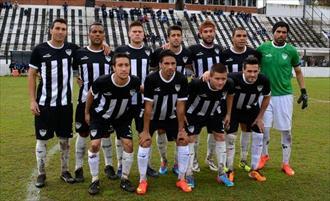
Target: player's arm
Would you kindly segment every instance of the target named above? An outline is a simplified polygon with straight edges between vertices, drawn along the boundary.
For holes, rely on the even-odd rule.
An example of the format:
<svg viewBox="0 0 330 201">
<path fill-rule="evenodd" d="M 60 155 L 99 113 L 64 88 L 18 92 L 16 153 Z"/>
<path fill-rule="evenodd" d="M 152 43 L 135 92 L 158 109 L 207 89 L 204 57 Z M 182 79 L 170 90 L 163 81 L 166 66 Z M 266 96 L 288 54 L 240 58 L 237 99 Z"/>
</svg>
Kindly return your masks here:
<svg viewBox="0 0 330 201">
<path fill-rule="evenodd" d="M 224 123 L 225 128 L 229 128 L 230 124 L 232 109 L 233 102 L 234 98 L 234 94 L 228 94 L 226 98 L 226 104 L 227 112 L 225 116 Z"/>
<path fill-rule="evenodd" d="M 180 132 L 183 128 L 184 130 L 185 114 L 185 102 L 187 101 L 177 101 L 176 111 L 177 113 L 178 125 L 178 129 Z"/>
<path fill-rule="evenodd" d="M 90 110 L 92 106 L 94 98 L 94 96 L 92 92 L 92 89 L 90 89 L 87 94 L 86 100 L 85 111 L 85 120 L 88 125 L 90 124 Z"/>
<path fill-rule="evenodd" d="M 263 117 L 266 110 L 270 102 L 271 97 L 270 94 L 269 95 L 263 96 L 263 99 L 260 106 L 260 110 L 258 115 L 252 125 L 257 125 L 260 131 L 263 132 L 264 132 L 264 128 Z"/>
<path fill-rule="evenodd" d="M 307 91 L 305 87 L 304 77 L 301 69 L 300 66 L 298 66 L 294 68 L 294 69 L 296 76 L 297 81 L 301 92 L 301 94 L 298 100 L 297 101 L 299 105 L 302 101 L 302 109 L 306 108 L 308 105 L 308 98 Z"/>
<path fill-rule="evenodd" d="M 141 134 L 140 132 L 139 139 L 139 143 L 141 146 L 145 146 L 147 147 L 151 142 L 150 127 L 150 123 L 153 106 L 153 101 L 149 101 L 145 100 L 144 116 L 143 123 L 143 130 Z"/>
<path fill-rule="evenodd" d="M 40 115 L 40 112 L 38 104 L 36 101 L 36 81 L 38 74 L 38 70 L 32 67 L 30 67 L 28 73 L 28 87 L 30 99 L 30 110 L 32 111 L 33 115 Z"/>
</svg>

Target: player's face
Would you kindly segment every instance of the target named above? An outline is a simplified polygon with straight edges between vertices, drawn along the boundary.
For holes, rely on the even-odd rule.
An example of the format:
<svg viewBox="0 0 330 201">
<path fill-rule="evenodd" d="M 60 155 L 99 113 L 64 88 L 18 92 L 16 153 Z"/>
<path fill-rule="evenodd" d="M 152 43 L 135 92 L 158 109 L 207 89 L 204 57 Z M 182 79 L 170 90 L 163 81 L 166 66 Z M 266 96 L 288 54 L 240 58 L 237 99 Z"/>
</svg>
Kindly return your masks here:
<svg viewBox="0 0 330 201">
<path fill-rule="evenodd" d="M 128 78 L 130 71 L 130 66 L 129 59 L 125 57 L 118 57 L 120 58 L 116 58 L 115 64 L 113 68 L 115 75 L 120 79 L 124 80 Z"/>
<path fill-rule="evenodd" d="M 200 35 L 204 43 L 210 45 L 211 43 L 212 45 L 215 37 L 215 29 L 213 27 L 209 26 L 210 27 L 206 27 L 201 30 Z"/>
<path fill-rule="evenodd" d="M 240 49 L 245 47 L 247 44 L 247 32 L 243 30 L 236 30 L 234 35 L 232 39 L 233 45 L 235 47 Z"/>
<path fill-rule="evenodd" d="M 144 31 L 142 27 L 140 26 L 135 26 L 131 27 L 131 28 L 129 32 L 129 36 L 132 42 L 135 43 L 142 43 L 144 38 Z"/>
<path fill-rule="evenodd" d="M 181 31 L 177 30 L 172 30 L 170 33 L 169 38 L 169 42 L 171 46 L 175 47 L 179 47 L 181 45 L 182 39 L 182 35 Z"/>
<path fill-rule="evenodd" d="M 227 80 L 227 72 L 223 73 L 214 72 L 210 77 L 210 84 L 213 89 L 217 90 L 221 90 L 224 86 Z"/>
<path fill-rule="evenodd" d="M 160 64 L 162 76 L 166 79 L 170 79 L 173 75 L 176 70 L 176 59 L 174 57 L 170 56 L 165 56 L 164 58 L 163 56 L 162 62 Z"/>
<path fill-rule="evenodd" d="M 67 25 L 63 23 L 57 22 L 56 22 L 53 27 L 51 30 L 50 28 L 51 40 L 55 40 L 54 41 L 59 43 L 64 42 L 67 35 Z"/>
<path fill-rule="evenodd" d="M 279 27 L 275 30 L 274 35 L 274 41 L 276 45 L 283 45 L 285 42 L 287 38 L 287 28 L 285 27 Z"/>
<path fill-rule="evenodd" d="M 93 25 L 90 30 L 89 37 L 92 45 L 98 46 L 102 45 L 104 40 L 105 36 L 104 28 L 102 26 L 98 25 Z"/>
<path fill-rule="evenodd" d="M 243 68 L 244 77 L 245 75 L 245 80 L 250 83 L 252 83 L 256 82 L 260 69 L 259 70 L 259 65 L 257 64 L 246 64 L 246 66 L 244 70 Z"/>
</svg>

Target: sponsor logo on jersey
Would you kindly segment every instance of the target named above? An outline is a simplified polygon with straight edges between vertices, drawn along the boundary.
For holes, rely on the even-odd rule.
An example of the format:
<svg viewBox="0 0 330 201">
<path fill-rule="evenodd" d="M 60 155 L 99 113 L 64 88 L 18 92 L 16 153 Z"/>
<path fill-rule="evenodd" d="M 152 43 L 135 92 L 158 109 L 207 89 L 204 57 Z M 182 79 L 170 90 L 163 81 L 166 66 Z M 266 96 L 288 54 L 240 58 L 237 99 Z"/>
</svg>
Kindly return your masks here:
<svg viewBox="0 0 330 201">
<path fill-rule="evenodd" d="M 150 50 L 145 50 L 145 52 L 149 57 L 150 55 Z"/>
<path fill-rule="evenodd" d="M 203 52 L 199 52 L 195 55 L 197 56 L 201 56 L 204 55 Z"/>
<path fill-rule="evenodd" d="M 235 90 L 236 89 L 240 90 L 242 88 L 239 86 L 235 86 Z"/>
<path fill-rule="evenodd" d="M 214 49 L 214 50 L 216 54 L 219 54 L 220 50 L 217 48 Z"/>
<path fill-rule="evenodd" d="M 92 129 L 91 132 L 90 132 L 93 137 L 95 137 L 97 133 L 97 130 L 96 129 Z"/>
<path fill-rule="evenodd" d="M 85 56 L 80 59 L 82 60 L 88 60 L 90 58 L 87 56 Z"/>
<path fill-rule="evenodd" d="M 158 92 L 161 91 L 160 87 L 158 87 L 153 90 Z"/>
<path fill-rule="evenodd" d="M 266 54 L 265 57 L 272 57 L 272 54 L 268 53 L 270 54 Z"/>
<path fill-rule="evenodd" d="M 200 97 L 207 97 L 207 95 L 205 94 L 201 94 Z"/>
<path fill-rule="evenodd" d="M 72 54 L 72 50 L 70 49 L 66 49 L 65 51 L 68 56 L 70 56 Z"/>
<path fill-rule="evenodd" d="M 39 133 L 41 136 L 45 136 L 47 132 L 47 130 L 45 129 L 41 129 L 40 128 Z"/>
<path fill-rule="evenodd" d="M 135 89 L 131 89 L 130 91 L 130 95 L 133 96 L 136 92 L 136 90 Z"/>
<path fill-rule="evenodd" d="M 259 85 L 258 84 L 257 89 L 259 92 L 263 89 L 263 85 Z"/>
<path fill-rule="evenodd" d="M 111 57 L 109 56 L 105 56 L 105 58 L 109 63 L 111 61 Z"/>
<path fill-rule="evenodd" d="M 49 54 L 44 55 L 43 58 L 48 58 L 52 56 L 48 53 Z"/>
<path fill-rule="evenodd" d="M 179 84 L 175 84 L 175 89 L 177 92 L 181 89 L 181 85 Z"/>
<path fill-rule="evenodd" d="M 182 58 L 183 62 L 186 63 L 188 59 L 189 58 L 185 56 L 185 57 Z"/>
<path fill-rule="evenodd" d="M 230 58 L 226 60 L 226 62 L 230 62 L 233 61 L 233 58 Z"/>
<path fill-rule="evenodd" d="M 282 57 L 285 61 L 288 57 L 289 56 L 285 53 L 282 53 Z"/>
<path fill-rule="evenodd" d="M 78 129 L 83 125 L 79 122 L 76 122 L 75 127 L 76 125 L 76 129 Z"/>
</svg>

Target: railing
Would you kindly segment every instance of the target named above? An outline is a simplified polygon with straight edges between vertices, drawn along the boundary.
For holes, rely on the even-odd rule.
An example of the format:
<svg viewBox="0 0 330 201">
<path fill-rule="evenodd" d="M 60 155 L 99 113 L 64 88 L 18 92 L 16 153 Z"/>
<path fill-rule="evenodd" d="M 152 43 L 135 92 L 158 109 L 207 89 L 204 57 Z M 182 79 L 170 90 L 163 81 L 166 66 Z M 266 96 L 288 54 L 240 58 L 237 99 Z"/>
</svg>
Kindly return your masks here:
<svg viewBox="0 0 330 201">
<path fill-rule="evenodd" d="M 304 18 L 307 23 L 321 35 L 322 35 L 322 32 L 330 32 L 330 19 L 318 8 L 313 4 L 311 5 L 309 5 L 305 6 L 304 11 Z"/>
</svg>

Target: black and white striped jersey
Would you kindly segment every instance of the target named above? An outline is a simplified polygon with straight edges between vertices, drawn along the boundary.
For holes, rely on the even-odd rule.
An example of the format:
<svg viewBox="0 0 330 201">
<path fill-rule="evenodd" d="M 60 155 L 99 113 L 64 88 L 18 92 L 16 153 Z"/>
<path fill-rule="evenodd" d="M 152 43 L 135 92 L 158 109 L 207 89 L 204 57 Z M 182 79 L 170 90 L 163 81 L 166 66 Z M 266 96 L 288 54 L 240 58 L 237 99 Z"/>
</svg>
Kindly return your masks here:
<svg viewBox="0 0 330 201">
<path fill-rule="evenodd" d="M 234 84 L 232 79 L 228 79 L 222 90 L 215 90 L 211 88 L 210 82 L 205 82 L 200 79 L 193 79 L 188 85 L 188 95 L 189 93 L 186 109 L 187 107 L 186 114 L 201 119 L 206 119 L 212 116 L 221 114 L 221 103 L 226 101 L 227 94 L 232 96 L 234 93 Z"/>
<path fill-rule="evenodd" d="M 192 65 L 192 58 L 190 50 L 181 46 L 181 50 L 177 53 L 175 53 L 176 57 L 176 70 L 181 73 L 184 74 L 186 74 L 186 70 L 185 68 Z M 159 69 L 159 56 L 161 52 L 161 51 L 165 50 L 163 48 L 159 48 L 155 50 L 151 57 L 151 61 L 150 66 L 152 69 L 157 68 L 155 69 Z"/>
<path fill-rule="evenodd" d="M 78 103 L 82 103 L 86 102 L 86 97 L 89 90 L 93 82 L 100 76 L 106 74 L 110 74 L 111 70 L 111 65 L 112 55 L 104 55 L 104 51 L 103 50 L 97 51 L 92 50 L 88 47 L 78 49 L 74 59 L 74 65 L 78 67 L 79 71 L 79 75 L 83 83 L 79 91 L 78 102 Z"/>
<path fill-rule="evenodd" d="M 235 73 L 231 73 L 228 75 L 234 82 L 235 93 L 233 105 L 233 111 L 238 110 L 248 110 L 254 107 L 259 107 L 259 105 L 258 100 L 260 95 L 266 96 L 270 96 L 271 91 L 270 87 L 270 83 L 267 77 L 262 74 L 259 74 L 257 79 L 255 83 L 252 84 L 247 82 L 242 72 L 237 72 Z"/>
<path fill-rule="evenodd" d="M 129 76 L 129 80 L 126 85 L 121 86 L 117 85 L 114 80 L 114 74 L 103 75 L 96 79 L 92 85 L 91 89 L 94 97 L 92 108 L 95 112 L 103 118 L 109 120 L 117 119 L 121 117 L 127 113 L 131 105 L 131 100 L 132 96 L 139 92 L 140 88 L 140 79 L 135 76 Z"/>
<path fill-rule="evenodd" d="M 153 109 L 151 117 L 151 120 L 167 120 L 176 118 L 176 105 L 177 101 L 186 101 L 188 96 L 187 92 L 188 82 L 184 75 L 177 71 L 170 80 L 165 80 L 161 75 L 161 71 L 156 71 L 147 76 L 145 80 L 144 87 L 144 100 L 153 102 Z"/>
<path fill-rule="evenodd" d="M 141 82 L 141 84 L 143 84 L 146 77 L 149 73 L 150 57 L 152 53 L 152 49 L 148 47 L 143 46 L 140 48 L 135 48 L 128 44 L 129 45 L 125 45 L 118 47 L 115 51 L 115 53 L 122 52 L 120 53 L 125 53 L 129 54 L 131 63 L 130 62 L 131 68 L 131 75 L 134 75 L 140 78 Z M 138 103 L 144 102 L 142 97 L 141 94 L 137 94 L 139 95 L 134 96 L 132 100 L 132 104 L 135 105 Z"/>
<path fill-rule="evenodd" d="M 220 45 L 214 44 L 213 47 L 209 47 L 211 48 L 206 47 L 202 44 L 197 44 L 190 46 L 190 50 L 192 55 L 193 67 L 195 74 L 196 77 L 200 77 L 204 72 L 210 70 L 211 66 L 214 64 L 222 62 L 222 49 Z"/>
<path fill-rule="evenodd" d="M 245 51 L 241 53 L 238 53 L 234 51 L 232 47 L 231 48 L 224 50 L 222 56 L 222 62 L 227 68 L 228 72 L 242 72 L 243 62 L 248 56 L 252 55 L 258 58 L 259 56 L 257 55 L 259 55 L 255 49 L 248 47 L 246 47 Z"/>
<path fill-rule="evenodd" d="M 53 46 L 48 42 L 40 44 L 36 46 L 32 52 L 29 66 L 32 68 L 37 69 L 40 74 L 40 82 L 38 86 L 37 93 L 37 103 L 42 106 L 48 106 L 52 107 L 59 106 L 64 106 L 72 103 L 72 92 L 73 82 L 72 63 L 73 57 L 77 50 L 78 46 L 74 44 L 65 42 L 62 47 L 57 48 Z"/>
</svg>

